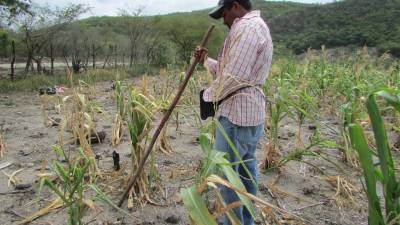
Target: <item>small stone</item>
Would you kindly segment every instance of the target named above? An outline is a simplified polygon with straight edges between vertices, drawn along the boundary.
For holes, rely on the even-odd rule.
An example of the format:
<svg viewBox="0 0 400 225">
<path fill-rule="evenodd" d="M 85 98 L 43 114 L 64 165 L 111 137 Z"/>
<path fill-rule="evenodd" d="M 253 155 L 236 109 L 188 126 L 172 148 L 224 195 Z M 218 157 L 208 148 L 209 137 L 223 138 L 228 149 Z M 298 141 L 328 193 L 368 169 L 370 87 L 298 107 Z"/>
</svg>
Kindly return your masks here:
<svg viewBox="0 0 400 225">
<path fill-rule="evenodd" d="M 165 218 L 165 222 L 171 224 L 175 224 L 179 223 L 180 219 L 180 218 L 174 215 L 169 216 L 166 220 Z"/>
<path fill-rule="evenodd" d="M 23 129 L 25 130 L 28 130 L 28 127 L 26 126 L 25 125 Z"/>
<path fill-rule="evenodd" d="M 316 130 L 317 128 L 317 126 L 315 125 L 309 125 L 308 128 L 310 130 Z"/>
<path fill-rule="evenodd" d="M 15 186 L 15 190 L 24 190 L 29 188 L 33 185 L 29 184 L 18 184 Z"/>
<path fill-rule="evenodd" d="M 302 189 L 302 191 L 305 196 L 307 196 L 315 194 L 315 188 L 313 187 L 306 187 Z"/>
</svg>

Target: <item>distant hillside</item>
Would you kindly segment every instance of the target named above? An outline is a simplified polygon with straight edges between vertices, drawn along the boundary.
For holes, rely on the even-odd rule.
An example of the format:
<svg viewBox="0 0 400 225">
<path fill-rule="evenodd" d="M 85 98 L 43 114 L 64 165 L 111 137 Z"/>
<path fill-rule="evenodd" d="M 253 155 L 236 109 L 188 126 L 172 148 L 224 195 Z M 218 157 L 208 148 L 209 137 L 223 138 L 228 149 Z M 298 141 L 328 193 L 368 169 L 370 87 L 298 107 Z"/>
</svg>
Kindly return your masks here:
<svg viewBox="0 0 400 225">
<path fill-rule="evenodd" d="M 199 42 L 209 26 L 214 23 L 217 27 L 208 45 L 210 56 L 216 56 L 222 45 L 228 30 L 221 21 L 211 19 L 207 13 L 212 9 L 205 9 L 191 12 L 179 13 L 173 13 L 165 15 L 133 17 L 129 16 L 103 17 L 92 17 L 75 22 L 58 34 L 53 41 L 54 53 L 57 57 L 71 56 L 82 59 L 87 62 L 95 55 L 99 59 L 103 58 L 108 59 L 112 57 L 127 60 L 129 64 L 138 63 L 161 65 L 189 62 L 193 50 Z M 286 53 L 292 51 L 298 55 L 310 48 L 319 49 L 323 44 L 329 48 L 344 47 L 357 47 L 366 45 L 377 49 L 382 53 L 387 51 L 400 58 L 400 0 L 347 0 L 326 4 L 304 4 L 300 3 L 253 0 L 254 8 L 261 10 L 263 17 L 270 27 L 275 47 L 275 53 Z M 10 53 L 10 39 L 16 39 L 16 46 L 17 56 L 26 57 L 26 50 L 21 33 L 15 33 L 9 30 L 1 29 L 0 34 L 0 57 L 8 57 Z M 46 45 L 37 55 L 49 56 L 50 47 Z M 132 41 L 135 32 L 139 33 L 138 38 Z"/>
<path fill-rule="evenodd" d="M 173 13 L 164 15 L 143 17 L 150 20 L 158 19 L 159 21 L 156 27 L 164 33 L 171 33 L 171 30 L 180 30 L 180 33 L 185 33 L 183 30 L 187 30 L 187 33 L 194 35 L 193 40 L 198 40 L 203 34 L 210 24 L 215 24 L 217 28 L 213 35 L 213 38 L 210 42 L 209 48 L 213 54 L 216 54 L 220 47 L 227 32 L 227 28 L 223 25 L 222 21 L 218 21 L 210 18 L 207 14 L 212 10 L 210 9 L 199 10 L 190 12 Z M 305 9 L 314 6 L 313 4 L 305 4 L 290 2 L 268 2 L 261 0 L 253 0 L 253 5 L 255 9 L 261 10 L 264 18 L 268 21 L 280 16 L 286 15 L 291 12 Z M 79 21 L 78 25 L 93 29 L 94 28 L 98 30 L 102 34 L 116 36 L 126 33 L 126 29 L 124 26 L 123 18 L 118 16 L 114 17 L 105 16 L 103 17 L 92 17 Z M 188 38 L 186 34 L 181 38 Z"/>
<path fill-rule="evenodd" d="M 269 25 L 275 43 L 285 46 L 298 54 L 306 51 L 309 47 L 314 48 L 320 48 L 323 44 L 328 47 L 351 46 L 361 46 L 365 45 L 379 48 L 381 52 L 390 51 L 393 55 L 400 56 L 400 0 L 350 0 L 340 1 L 328 4 L 307 4 L 288 2 L 274 2 L 259 0 L 253 0 L 254 8 L 262 11 L 262 15 Z M 216 21 L 209 18 L 207 14 L 211 9 L 182 13 L 176 13 L 158 16 L 161 20 L 160 29 L 168 28 L 170 24 L 179 25 L 175 28 L 184 29 L 199 29 L 199 35 L 203 32 L 209 24 L 213 23 L 218 25 L 218 36 L 210 48 L 215 52 L 220 45 L 227 30 L 223 26 L 221 21 Z M 120 26 L 122 17 L 94 17 L 81 21 L 83 24 L 103 30 L 112 31 L 118 33 L 123 33 L 124 28 Z"/>
<path fill-rule="evenodd" d="M 292 49 L 297 53 L 305 52 L 307 48 L 318 48 L 322 45 L 329 47 L 347 46 L 349 45 L 362 46 L 364 45 L 378 47 L 382 52 L 389 51 L 394 55 L 400 56 L 400 0 L 347 0 L 323 5 L 317 5 L 289 12 L 283 15 L 277 17 L 273 17 L 270 23 L 271 30 L 275 40 L 285 44 L 288 48 Z"/>
</svg>

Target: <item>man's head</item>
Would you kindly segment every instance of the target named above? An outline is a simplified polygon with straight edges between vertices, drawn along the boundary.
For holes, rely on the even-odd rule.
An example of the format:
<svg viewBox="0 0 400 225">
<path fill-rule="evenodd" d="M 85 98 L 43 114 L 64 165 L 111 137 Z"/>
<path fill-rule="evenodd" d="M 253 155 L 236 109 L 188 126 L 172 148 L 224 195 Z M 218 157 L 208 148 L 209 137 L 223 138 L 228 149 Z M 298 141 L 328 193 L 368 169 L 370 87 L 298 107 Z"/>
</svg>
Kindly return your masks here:
<svg viewBox="0 0 400 225">
<path fill-rule="evenodd" d="M 209 14 L 212 18 L 217 19 L 223 18 L 224 22 L 224 24 L 228 26 L 230 28 L 232 25 L 235 19 L 238 18 L 242 17 L 252 9 L 252 6 L 250 0 L 220 0 L 217 7 L 212 11 Z"/>
</svg>

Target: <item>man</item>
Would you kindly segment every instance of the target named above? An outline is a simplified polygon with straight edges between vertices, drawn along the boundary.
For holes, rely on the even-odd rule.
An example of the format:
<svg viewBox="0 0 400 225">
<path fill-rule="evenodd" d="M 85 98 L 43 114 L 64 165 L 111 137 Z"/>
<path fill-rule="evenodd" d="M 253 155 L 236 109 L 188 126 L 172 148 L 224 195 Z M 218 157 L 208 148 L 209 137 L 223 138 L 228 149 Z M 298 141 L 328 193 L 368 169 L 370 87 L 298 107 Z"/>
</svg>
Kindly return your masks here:
<svg viewBox="0 0 400 225">
<path fill-rule="evenodd" d="M 251 175 L 257 183 L 258 171 L 255 155 L 258 143 L 263 134 L 265 117 L 265 97 L 263 91 L 263 86 L 268 76 L 272 59 L 273 45 L 268 26 L 260 16 L 260 11 L 252 11 L 252 6 L 250 0 L 219 0 L 218 7 L 208 14 L 215 19 L 223 18 L 223 22 L 229 29 L 229 33 L 225 40 L 223 48 L 217 59 L 206 58 L 206 49 L 196 49 L 195 56 L 200 57 L 207 68 L 217 78 L 203 94 L 203 99 L 208 102 L 217 102 L 223 100 L 216 113 L 217 118 L 234 144 Z M 228 154 L 231 162 L 239 161 L 225 139 L 220 130 L 217 130 L 215 148 Z M 242 178 L 243 183 L 249 193 L 256 194 L 258 190 L 241 164 L 233 167 Z M 235 213 L 243 225 L 251 225 L 255 222 L 246 207 L 235 208 Z M 225 187 L 221 187 L 222 196 L 227 204 L 240 201 L 235 192 Z M 229 220 L 225 218 L 224 224 L 230 224 Z"/>
</svg>

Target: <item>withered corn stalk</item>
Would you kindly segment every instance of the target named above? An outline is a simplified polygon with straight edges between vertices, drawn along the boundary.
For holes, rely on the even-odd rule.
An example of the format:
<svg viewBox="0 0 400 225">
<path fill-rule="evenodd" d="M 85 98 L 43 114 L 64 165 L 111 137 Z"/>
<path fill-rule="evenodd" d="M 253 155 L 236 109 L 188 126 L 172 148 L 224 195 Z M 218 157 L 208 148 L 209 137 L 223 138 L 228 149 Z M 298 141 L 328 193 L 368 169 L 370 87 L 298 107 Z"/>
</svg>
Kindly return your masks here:
<svg viewBox="0 0 400 225">
<path fill-rule="evenodd" d="M 135 174 L 138 169 L 140 160 L 142 159 L 143 149 L 142 141 L 146 139 L 148 134 L 151 129 L 151 124 L 153 117 L 153 112 L 156 108 L 156 105 L 148 98 L 133 88 L 130 92 L 128 108 L 128 125 L 132 148 L 132 170 L 131 175 Z M 148 177 L 144 171 L 141 172 L 137 181 L 130 190 L 130 198 L 128 208 L 133 207 L 133 198 L 134 198 L 141 202 L 146 201 L 151 201 L 149 196 L 148 187 L 149 182 Z"/>
<path fill-rule="evenodd" d="M 118 204 L 119 207 L 121 207 L 128 195 L 132 187 L 136 182 L 139 177 L 150 154 L 164 126 L 172 113 L 184 91 L 196 67 L 199 62 L 200 58 L 195 57 L 193 61 L 186 74 L 185 80 L 182 82 L 174 99 L 168 110 L 164 116 L 155 132 L 151 141 L 139 163 L 138 168 L 129 183 L 127 188 L 124 193 Z M 215 27 L 216 26 L 212 25 L 204 37 L 200 47 L 205 47 L 212 32 Z"/>
<path fill-rule="evenodd" d="M 82 148 L 85 155 L 91 159 L 96 158 L 91 145 L 91 138 L 96 137 L 100 143 L 100 138 L 95 129 L 96 125 L 92 117 L 88 108 L 89 100 L 86 96 L 78 92 L 78 89 L 74 89 L 74 93 L 70 96 L 64 97 L 62 103 L 61 107 L 63 116 L 63 121 L 61 125 L 60 138 L 60 145 L 62 146 L 67 143 L 74 142 L 79 144 Z M 64 142 L 64 134 L 66 128 L 71 131 L 73 136 L 71 140 Z M 90 165 L 89 172 L 97 174 L 99 171 L 95 160 L 94 163 Z"/>
<path fill-rule="evenodd" d="M 6 152 L 6 148 L 3 136 L 0 134 L 0 158 L 3 158 L 4 156 L 5 150 Z"/>
<path fill-rule="evenodd" d="M 117 81 L 116 84 L 115 92 L 117 100 L 117 110 L 118 112 L 115 117 L 114 124 L 112 139 L 112 146 L 118 146 L 121 142 L 123 134 L 123 128 L 124 120 L 126 116 L 124 98 L 124 93 L 122 87 L 121 81 Z"/>
</svg>

